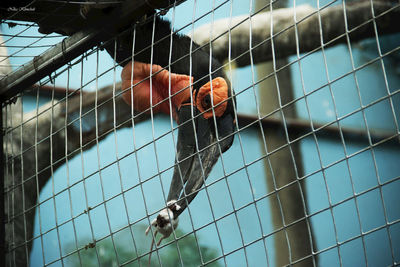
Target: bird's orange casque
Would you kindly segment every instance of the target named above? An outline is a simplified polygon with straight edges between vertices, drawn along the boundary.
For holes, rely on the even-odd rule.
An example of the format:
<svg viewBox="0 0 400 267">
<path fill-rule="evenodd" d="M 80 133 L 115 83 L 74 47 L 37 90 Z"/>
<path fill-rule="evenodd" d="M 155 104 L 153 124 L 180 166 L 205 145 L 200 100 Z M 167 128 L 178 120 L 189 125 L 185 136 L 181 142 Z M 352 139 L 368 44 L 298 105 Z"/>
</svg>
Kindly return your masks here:
<svg viewBox="0 0 400 267">
<path fill-rule="evenodd" d="M 190 98 L 190 93 L 193 91 L 191 85 L 193 82 L 193 77 L 186 75 L 171 73 L 164 69 L 160 66 L 155 64 L 149 64 L 135 61 L 134 63 L 130 62 L 124 67 L 121 74 L 122 84 L 122 90 L 125 90 L 122 95 L 125 102 L 134 105 L 134 109 L 138 111 L 143 111 L 147 109 L 152 105 L 154 112 L 162 112 L 170 115 L 169 101 L 162 101 L 172 95 L 171 99 L 172 105 L 178 109 Z M 209 94 L 212 100 L 214 112 L 217 117 L 222 116 L 225 111 L 227 106 L 228 90 L 228 86 L 224 78 L 218 77 L 202 86 L 199 90 L 196 98 L 196 92 L 193 92 L 193 98 L 194 104 L 202 114 L 204 118 L 208 119 L 212 117 L 213 113 L 212 109 L 203 107 L 202 102 L 204 97 Z M 174 108 L 172 112 L 174 118 L 177 122 L 177 115 Z M 171 90 L 169 94 L 169 83 L 171 83 Z M 151 86 L 149 77 L 152 73 Z M 132 87 L 132 92 L 126 89 Z M 150 96 L 153 98 L 150 102 Z M 152 88 L 151 94 L 149 89 Z M 132 71 L 132 64 L 133 66 L 133 74 Z M 133 101 L 130 97 L 133 96 Z"/>
</svg>

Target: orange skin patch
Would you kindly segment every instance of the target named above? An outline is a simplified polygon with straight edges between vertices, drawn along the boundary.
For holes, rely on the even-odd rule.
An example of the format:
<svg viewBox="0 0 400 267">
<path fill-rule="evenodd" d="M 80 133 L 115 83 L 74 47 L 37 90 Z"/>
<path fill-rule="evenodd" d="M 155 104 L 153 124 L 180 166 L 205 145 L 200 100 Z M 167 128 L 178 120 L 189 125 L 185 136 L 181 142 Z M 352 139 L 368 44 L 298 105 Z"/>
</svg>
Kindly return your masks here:
<svg viewBox="0 0 400 267">
<path fill-rule="evenodd" d="M 139 62 L 134 62 L 133 67 L 133 77 L 132 74 L 132 62 L 129 62 L 123 69 L 121 74 L 122 84 L 122 89 L 125 90 L 122 95 L 125 102 L 129 104 L 133 104 L 136 111 L 146 111 L 152 104 L 154 112 L 162 112 L 170 115 L 169 101 L 162 101 L 172 95 L 171 100 L 173 107 L 180 108 L 183 102 L 187 101 L 190 97 L 191 89 L 190 84 L 194 82 L 192 76 L 170 73 L 158 65 Z M 212 117 L 213 113 L 210 107 L 213 106 L 216 117 L 222 116 L 226 110 L 227 104 L 226 100 L 228 96 L 228 87 L 225 79 L 218 77 L 200 87 L 196 101 L 196 106 L 203 114 L 204 118 L 208 119 Z M 213 104 L 208 107 L 204 107 L 202 102 L 204 97 L 212 93 Z M 177 121 L 177 117 L 176 110 L 173 108 L 172 112 L 173 118 Z M 150 74 L 152 74 L 151 80 L 152 86 L 150 92 Z M 171 89 L 169 94 L 169 81 L 171 81 Z M 127 89 L 132 87 L 132 92 Z M 195 99 L 195 92 L 192 97 Z M 152 95 L 152 101 L 149 100 Z M 131 96 L 133 96 L 133 103 L 131 97 Z"/>
<path fill-rule="evenodd" d="M 193 81 L 192 77 L 185 75 L 170 73 L 158 65 L 152 64 L 154 65 L 138 62 L 134 62 L 133 67 L 133 77 L 132 74 L 132 62 L 129 62 L 123 69 L 121 74 L 122 84 L 122 89 L 132 88 L 132 95 L 129 89 L 125 91 L 122 96 L 126 103 L 134 105 L 134 109 L 138 111 L 143 111 L 149 108 L 152 103 L 153 107 L 153 112 L 162 112 L 170 115 L 169 101 L 165 101 L 157 105 L 156 104 L 167 98 L 171 95 L 172 106 L 179 108 L 182 102 L 186 100 L 190 97 L 190 85 Z M 152 89 L 150 94 L 150 74 L 152 74 Z M 174 120 L 177 117 L 175 109 L 172 110 Z M 171 79 L 171 92 L 169 95 L 169 79 Z M 152 102 L 150 102 L 150 96 L 152 96 Z M 133 94 L 133 103 L 131 98 Z M 178 92 L 181 92 L 175 95 L 173 95 Z"/>
<path fill-rule="evenodd" d="M 213 113 L 209 106 L 209 108 L 204 108 L 202 104 L 203 98 L 207 95 L 212 93 L 212 100 L 214 108 L 215 116 L 219 117 L 223 115 L 225 111 L 227 106 L 227 102 L 225 101 L 228 97 L 228 86 L 224 78 L 218 77 L 202 86 L 199 90 L 196 101 L 196 105 L 200 112 L 206 112 L 202 114 L 204 118 L 207 119 L 211 118 L 213 115 Z"/>
</svg>

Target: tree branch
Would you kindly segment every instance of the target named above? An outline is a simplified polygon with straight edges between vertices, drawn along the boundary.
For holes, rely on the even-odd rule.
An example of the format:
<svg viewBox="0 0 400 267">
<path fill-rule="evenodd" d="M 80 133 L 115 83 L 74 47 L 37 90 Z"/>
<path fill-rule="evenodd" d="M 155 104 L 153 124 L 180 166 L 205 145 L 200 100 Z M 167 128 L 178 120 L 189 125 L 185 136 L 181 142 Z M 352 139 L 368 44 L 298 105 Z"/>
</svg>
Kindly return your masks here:
<svg viewBox="0 0 400 267">
<path fill-rule="evenodd" d="M 70 95 L 67 100 L 57 104 L 50 102 L 44 105 L 40 109 L 24 114 L 24 120 L 21 124 L 20 100 L 14 105 L 10 105 L 10 112 L 6 113 L 7 125 L 5 153 L 7 167 L 5 188 L 6 192 L 5 206 L 9 207 L 6 211 L 6 240 L 12 240 L 13 244 L 9 248 L 14 256 L 8 254 L 8 259 L 15 259 L 15 266 L 26 266 L 32 244 L 33 224 L 35 212 L 36 202 L 41 190 L 56 169 L 64 164 L 66 160 L 70 158 L 80 151 L 89 149 L 96 144 L 96 137 L 99 142 L 106 137 L 114 128 L 118 129 L 132 125 L 131 107 L 124 103 L 121 96 L 113 97 L 113 86 L 108 86 L 99 90 L 97 96 L 95 92 L 85 93 L 81 95 Z M 133 119 L 136 124 L 147 119 L 149 115 L 143 114 Z M 116 84 L 116 92 L 120 92 L 120 84 Z M 95 114 L 96 108 L 98 113 L 97 120 Z M 116 121 L 114 121 L 114 109 Z"/>
<path fill-rule="evenodd" d="M 309 52 L 321 47 L 321 32 L 323 36 L 323 46 L 330 46 L 346 42 L 346 21 L 344 15 L 346 13 L 347 25 L 347 31 L 353 43 L 367 38 L 375 37 L 370 1 L 361 0 L 346 4 L 345 9 L 341 5 L 325 8 L 320 12 L 308 5 L 302 5 L 295 8 L 286 8 L 260 13 L 251 17 L 251 33 L 249 16 L 246 15 L 218 20 L 211 24 L 204 25 L 196 29 L 193 36 L 194 41 L 201 45 L 207 45 L 210 41 L 211 34 L 213 56 L 222 62 L 228 59 L 229 47 L 231 47 L 231 60 L 235 59 L 237 66 L 242 67 L 250 64 L 249 44 L 250 36 L 252 40 L 251 50 L 254 64 L 269 61 L 273 59 L 271 43 L 271 31 L 275 59 L 284 58 L 296 54 L 298 49 L 300 53 Z M 400 32 L 400 4 L 395 6 L 389 1 L 374 1 L 373 5 L 375 20 L 379 35 Z M 231 27 L 231 42 L 229 39 L 229 31 Z M 273 23 L 271 30 L 271 15 Z"/>
</svg>

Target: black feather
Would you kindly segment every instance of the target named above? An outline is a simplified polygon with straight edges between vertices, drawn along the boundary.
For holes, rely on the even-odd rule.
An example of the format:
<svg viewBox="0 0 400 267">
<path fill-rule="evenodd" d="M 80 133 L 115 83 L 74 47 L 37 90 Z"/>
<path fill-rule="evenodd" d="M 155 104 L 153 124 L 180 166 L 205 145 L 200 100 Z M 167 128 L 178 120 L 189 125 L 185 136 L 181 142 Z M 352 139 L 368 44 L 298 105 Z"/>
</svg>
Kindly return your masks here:
<svg viewBox="0 0 400 267">
<path fill-rule="evenodd" d="M 134 60 L 146 63 L 151 63 L 151 55 L 153 55 L 152 63 L 159 65 L 168 70 L 169 61 L 171 64 L 171 70 L 173 73 L 190 75 L 194 78 L 194 88 L 197 89 L 209 81 L 217 77 L 222 77 L 226 78 L 221 68 L 221 63 L 214 58 L 211 58 L 211 78 L 210 75 L 210 57 L 209 53 L 201 48 L 187 36 L 175 33 L 172 34 L 172 50 L 171 47 L 171 23 L 156 16 L 149 20 L 145 23 L 137 25 L 121 36 L 117 37 L 116 61 L 123 67 L 132 60 L 132 46 L 134 45 Z M 110 55 L 114 57 L 114 45 L 112 41 L 106 48 Z M 135 34 L 135 45 L 133 42 L 133 34 Z M 190 74 L 190 59 L 192 68 Z M 170 62 L 170 50 L 172 53 Z M 153 42 L 153 34 L 154 36 L 154 45 Z M 153 25 L 154 27 L 154 35 L 153 32 Z"/>
<path fill-rule="evenodd" d="M 162 67 L 169 70 L 168 66 L 171 62 L 171 72 L 179 74 L 191 75 L 194 79 L 193 89 L 197 89 L 208 82 L 217 77 L 223 77 L 228 83 L 230 89 L 230 84 L 222 68 L 222 64 L 216 59 L 210 56 L 208 51 L 209 47 L 205 49 L 194 42 L 187 36 L 173 32 L 171 36 L 171 23 L 153 14 L 145 22 L 138 24 L 125 31 L 125 33 L 117 37 L 117 49 L 114 48 L 114 42 L 110 42 L 106 49 L 111 56 L 115 58 L 119 65 L 124 66 L 132 60 L 160 65 Z M 233 113 L 233 106 L 232 101 L 228 101 L 228 105 L 225 114 Z M 229 88 L 228 93 L 229 99 L 235 101 L 235 97 L 231 98 L 231 91 Z M 134 49 L 134 55 L 132 58 L 132 46 Z M 115 57 L 113 56 L 116 49 L 116 53 Z M 210 59 L 211 61 L 211 72 L 210 69 Z M 135 38 L 135 44 L 132 43 Z M 172 50 L 170 46 L 172 42 Z M 170 57 L 170 50 L 171 52 L 171 60 Z"/>
</svg>

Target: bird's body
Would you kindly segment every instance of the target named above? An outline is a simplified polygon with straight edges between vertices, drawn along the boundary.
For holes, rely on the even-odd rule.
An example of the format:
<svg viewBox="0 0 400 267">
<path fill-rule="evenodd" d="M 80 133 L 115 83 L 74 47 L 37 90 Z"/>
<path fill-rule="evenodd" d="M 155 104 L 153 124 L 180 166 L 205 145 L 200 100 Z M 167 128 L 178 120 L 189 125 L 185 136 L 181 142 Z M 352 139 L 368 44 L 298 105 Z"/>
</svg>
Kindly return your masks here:
<svg viewBox="0 0 400 267">
<path fill-rule="evenodd" d="M 149 112 L 151 108 L 154 113 L 161 112 L 172 115 L 179 125 L 178 140 L 176 150 L 176 163 L 167 201 L 174 200 L 179 209 L 164 209 L 151 224 L 157 227 L 156 233 L 160 232 L 163 236 L 159 242 L 176 228 L 178 221 L 178 217 L 194 198 L 204 183 L 220 155 L 230 147 L 233 141 L 234 125 L 234 101 L 233 93 L 222 69 L 222 65 L 206 51 L 202 49 L 188 37 L 172 33 L 170 23 L 155 16 L 154 20 L 135 28 L 132 34 L 124 37 L 125 43 L 135 39 L 128 46 L 133 46 L 134 54 L 129 53 L 130 49 L 117 48 L 115 57 L 120 65 L 124 66 L 121 76 L 122 82 L 123 97 L 126 102 L 133 106 L 135 110 Z M 122 43 L 120 39 L 116 41 Z"/>
<path fill-rule="evenodd" d="M 124 40 L 117 40 L 121 45 L 117 47 L 116 60 L 121 66 L 125 66 L 132 60 L 146 63 L 159 65 L 172 73 L 187 75 L 193 77 L 195 83 L 193 87 L 200 86 L 217 77 L 222 77 L 226 78 L 219 61 L 214 58 L 206 51 L 200 48 L 200 46 L 193 42 L 189 36 L 172 33 L 170 22 L 162 19 L 157 16 L 152 20 L 150 20 L 145 24 L 135 27 L 134 31 L 128 36 L 121 36 Z M 112 56 L 114 53 L 114 46 L 108 47 L 108 51 Z M 132 46 L 134 51 L 134 54 L 132 58 Z"/>
</svg>

